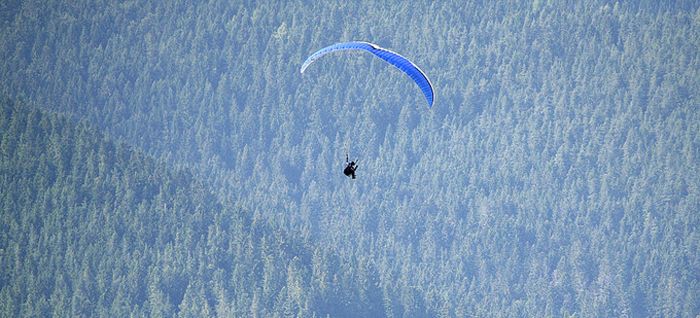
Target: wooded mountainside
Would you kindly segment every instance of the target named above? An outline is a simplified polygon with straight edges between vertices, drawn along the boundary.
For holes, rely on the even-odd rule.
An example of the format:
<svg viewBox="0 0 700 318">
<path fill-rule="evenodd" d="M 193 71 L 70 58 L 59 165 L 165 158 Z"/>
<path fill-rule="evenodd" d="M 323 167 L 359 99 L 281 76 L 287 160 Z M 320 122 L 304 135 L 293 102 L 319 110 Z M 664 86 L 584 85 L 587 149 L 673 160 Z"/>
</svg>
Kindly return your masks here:
<svg viewBox="0 0 700 318">
<path fill-rule="evenodd" d="M 246 214 L 235 207 L 216 203 L 211 194 L 186 171 L 170 171 L 157 162 L 123 144 L 115 144 L 82 123 L 77 125 L 59 116 L 43 114 L 36 109 L 4 100 L 0 122 L 2 133 L 1 153 L 3 226 L 2 237 L 2 316 L 11 317 L 170 316 L 174 315 L 198 317 L 216 314 L 223 316 L 258 314 L 267 315 L 267 307 L 284 306 L 275 302 L 293 301 L 302 314 L 300 299 L 287 299 L 286 283 L 296 284 L 306 269 L 289 261 L 299 257 L 311 257 L 311 252 L 285 238 L 283 232 L 274 230 L 266 220 Z M 272 271 L 276 269 L 290 267 L 285 272 Z"/>
<path fill-rule="evenodd" d="M 556 316 L 599 317 L 694 317 L 700 314 L 700 35 L 700 5 L 695 1 L 578 2 L 574 4 L 552 1 L 442 2 L 354 1 L 349 3 L 292 1 L 178 1 L 68 2 L 48 0 L 0 2 L 0 182 L 0 316 L 179 316 L 242 316 L 533 317 Z M 368 40 L 409 57 L 430 76 L 438 99 L 430 110 L 418 89 L 406 75 L 368 54 L 331 54 L 298 73 L 306 56 L 328 44 L 352 40 Z M 346 152 L 359 161 L 358 179 L 352 181 L 341 174 Z"/>
</svg>

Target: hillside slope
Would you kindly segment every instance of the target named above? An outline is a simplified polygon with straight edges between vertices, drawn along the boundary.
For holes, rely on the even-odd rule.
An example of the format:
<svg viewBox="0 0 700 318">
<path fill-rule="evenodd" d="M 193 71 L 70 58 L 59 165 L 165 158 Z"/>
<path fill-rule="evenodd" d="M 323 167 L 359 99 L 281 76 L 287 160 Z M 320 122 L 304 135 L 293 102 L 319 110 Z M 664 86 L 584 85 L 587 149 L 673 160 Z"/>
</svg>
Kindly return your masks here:
<svg viewBox="0 0 700 318">
<path fill-rule="evenodd" d="M 349 3 L 294 1 L 212 1 L 192 3 L 135 0 L 116 4 L 111 2 L 11 1 L 0 3 L 0 89 L 13 99 L 27 99 L 43 108 L 86 121 L 139 152 L 157 157 L 158 166 L 183 167 L 192 173 L 192 187 L 216 199 L 190 198 L 206 207 L 216 201 L 228 212 L 232 201 L 279 238 L 306 252 L 290 253 L 284 242 L 265 245 L 279 259 L 266 268 L 275 273 L 301 272 L 298 288 L 281 289 L 294 281 L 242 275 L 262 283 L 261 291 L 237 295 L 236 309 L 255 303 L 278 314 L 287 299 L 301 299 L 308 312 L 397 316 L 671 316 L 694 317 L 700 314 L 700 234 L 700 36 L 699 1 L 570 2 L 356 1 Z M 436 88 L 437 103 L 428 111 L 420 92 L 406 76 L 380 60 L 364 54 L 328 55 L 299 75 L 299 68 L 307 55 L 326 45 L 346 40 L 368 40 L 405 55 L 425 70 Z M 347 150 L 360 164 L 357 180 L 348 180 L 340 173 Z M 179 198 L 173 194 L 149 205 L 165 214 Z M 175 246 L 171 253 L 189 255 L 189 244 Z M 162 190 L 145 187 L 147 203 Z M 132 204 L 129 221 L 145 216 Z M 176 216 L 199 228 L 191 213 Z M 186 226 L 167 232 L 182 239 Z M 138 237 L 132 244 L 151 244 L 147 235 Z M 218 223 L 215 212 L 201 219 Z M 146 181 L 152 172 L 134 171 Z M 253 229 L 245 227 L 239 236 L 248 237 Z M 24 183 L 18 189 L 42 189 Z"/>
<path fill-rule="evenodd" d="M 44 113 L 24 104 L 3 99 L 0 111 L 0 221 L 0 317 L 31 317 L 42 316 L 75 317 L 178 316 L 182 317 L 280 315 L 286 310 L 306 317 L 325 301 L 322 295 L 307 288 L 313 275 L 328 275 L 323 268 L 310 266 L 312 257 L 318 266 L 322 254 L 304 248 L 309 245 L 290 239 L 259 216 L 249 214 L 230 203 L 220 203 L 188 171 L 175 171 L 126 145 L 113 142 L 84 123 L 76 123 L 58 115 Z"/>
</svg>

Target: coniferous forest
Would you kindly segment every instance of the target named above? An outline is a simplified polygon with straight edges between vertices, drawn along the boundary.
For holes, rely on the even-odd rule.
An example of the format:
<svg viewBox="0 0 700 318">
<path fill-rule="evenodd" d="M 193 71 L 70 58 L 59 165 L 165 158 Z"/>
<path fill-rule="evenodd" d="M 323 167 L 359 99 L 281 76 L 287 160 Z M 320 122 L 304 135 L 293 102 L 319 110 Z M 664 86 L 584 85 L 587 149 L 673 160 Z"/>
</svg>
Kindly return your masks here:
<svg viewBox="0 0 700 318">
<path fill-rule="evenodd" d="M 700 6 L 697 1 L 366 1 L 53 1 L 6 0 L 0 6 L 0 317 L 697 317 L 700 313 Z M 404 73 L 368 53 L 333 53 L 318 60 L 301 75 L 298 68 L 309 55 L 328 44 L 355 40 L 369 41 L 406 56 L 427 73 L 435 89 L 436 103 L 429 109 L 419 89 Z M 358 162 L 357 180 L 342 175 L 346 155 Z"/>
</svg>

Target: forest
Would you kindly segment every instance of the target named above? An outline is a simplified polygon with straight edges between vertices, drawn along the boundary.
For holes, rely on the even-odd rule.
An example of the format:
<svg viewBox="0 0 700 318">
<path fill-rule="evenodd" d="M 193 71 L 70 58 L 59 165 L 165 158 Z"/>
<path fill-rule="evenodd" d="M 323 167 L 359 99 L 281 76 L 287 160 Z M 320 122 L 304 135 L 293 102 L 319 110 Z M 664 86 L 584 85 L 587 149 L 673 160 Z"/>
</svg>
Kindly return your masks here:
<svg viewBox="0 0 700 318">
<path fill-rule="evenodd" d="M 364 0 L 349 2 L 293 1 L 47 1 L 7 0 L 0 5 L 0 317 L 686 317 L 700 316 L 700 5 L 697 1 L 415 1 L 409 2 Z M 332 43 L 367 40 L 411 58 L 431 79 L 437 99 L 429 109 L 421 92 L 407 76 L 369 53 L 329 53 L 300 74 L 299 67 L 310 54 Z M 346 155 L 359 163 L 356 180 L 342 175 Z"/>
</svg>

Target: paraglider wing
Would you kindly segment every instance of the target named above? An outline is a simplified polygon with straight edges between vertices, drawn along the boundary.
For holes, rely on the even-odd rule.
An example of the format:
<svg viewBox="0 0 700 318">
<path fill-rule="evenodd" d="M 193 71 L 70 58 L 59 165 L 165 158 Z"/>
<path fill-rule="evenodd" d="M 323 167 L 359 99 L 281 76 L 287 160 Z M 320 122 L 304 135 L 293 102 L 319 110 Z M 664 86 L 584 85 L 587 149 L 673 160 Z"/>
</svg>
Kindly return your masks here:
<svg viewBox="0 0 700 318">
<path fill-rule="evenodd" d="M 404 57 L 397 53 L 380 47 L 372 43 L 356 41 L 354 42 L 347 42 L 334 44 L 319 50 L 308 57 L 301 67 L 300 72 L 303 73 L 309 65 L 321 57 L 332 52 L 346 50 L 363 50 L 371 53 L 389 63 L 406 74 L 416 83 L 423 93 L 428 103 L 428 107 L 432 107 L 434 100 L 434 93 L 432 84 L 424 72 L 413 63 Z"/>
</svg>

